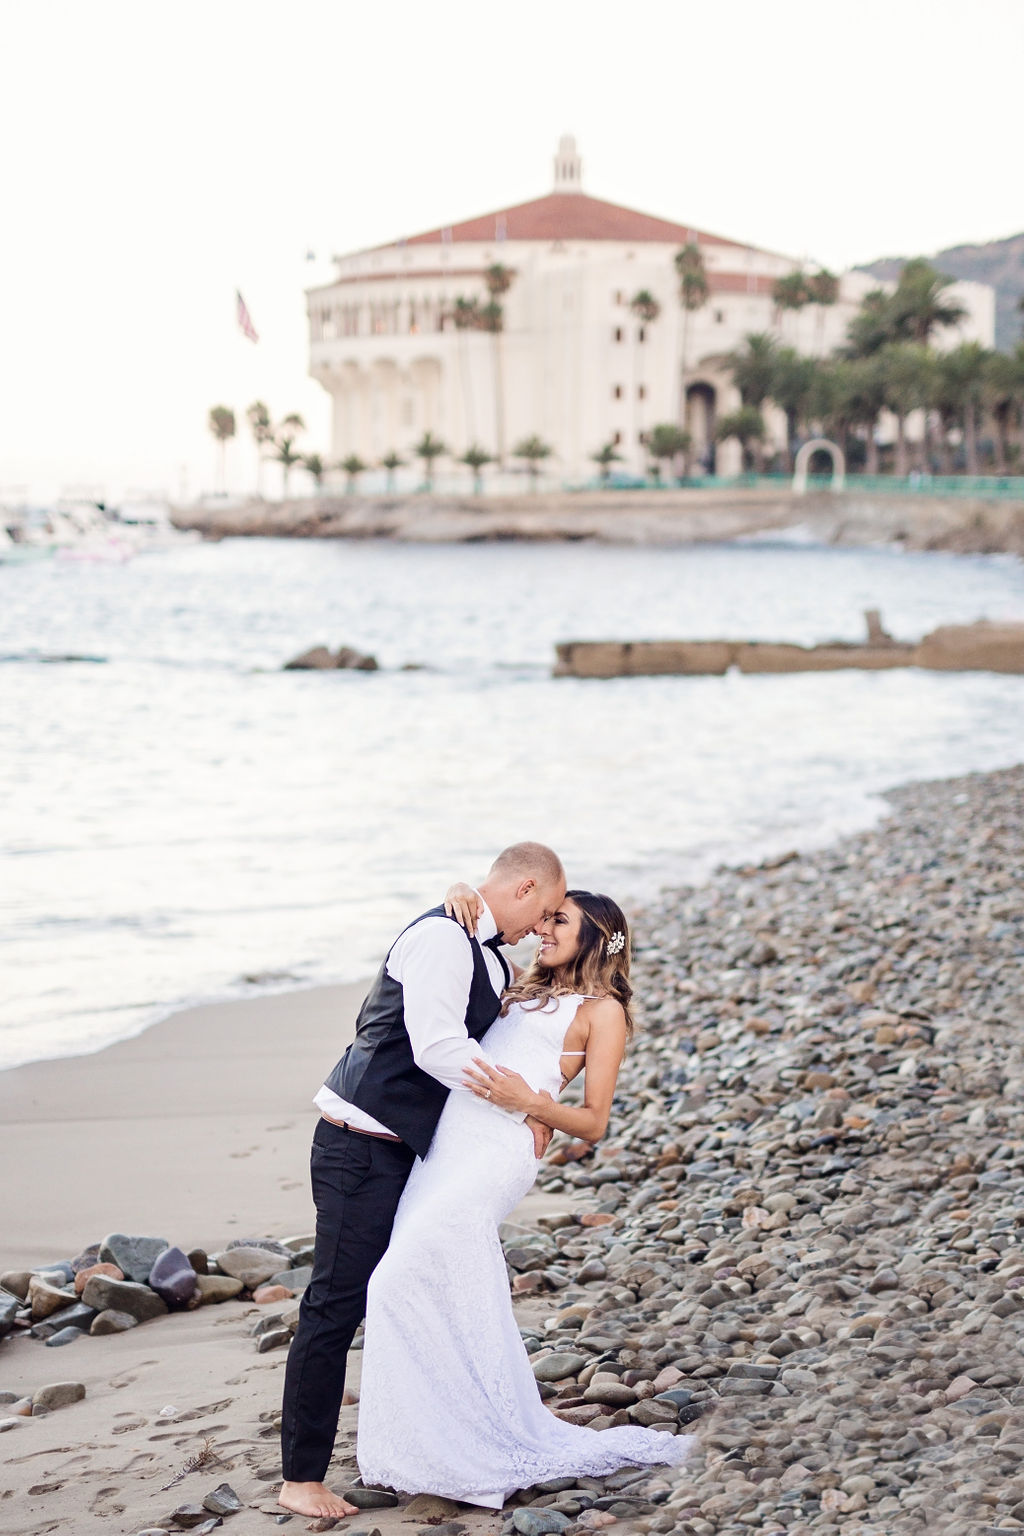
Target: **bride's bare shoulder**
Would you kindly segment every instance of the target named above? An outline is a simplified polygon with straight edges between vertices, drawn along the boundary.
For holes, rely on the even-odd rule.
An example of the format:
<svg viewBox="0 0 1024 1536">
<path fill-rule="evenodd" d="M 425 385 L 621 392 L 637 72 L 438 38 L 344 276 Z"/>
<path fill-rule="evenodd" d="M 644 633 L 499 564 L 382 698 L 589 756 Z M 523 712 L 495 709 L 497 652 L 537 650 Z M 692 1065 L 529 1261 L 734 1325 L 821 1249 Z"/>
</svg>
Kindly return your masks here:
<svg viewBox="0 0 1024 1536">
<path fill-rule="evenodd" d="M 588 997 L 581 1005 L 579 1012 L 592 1028 L 606 1029 L 611 1028 L 625 1028 L 627 1020 L 624 1008 L 618 1000 L 609 995 Z"/>
</svg>

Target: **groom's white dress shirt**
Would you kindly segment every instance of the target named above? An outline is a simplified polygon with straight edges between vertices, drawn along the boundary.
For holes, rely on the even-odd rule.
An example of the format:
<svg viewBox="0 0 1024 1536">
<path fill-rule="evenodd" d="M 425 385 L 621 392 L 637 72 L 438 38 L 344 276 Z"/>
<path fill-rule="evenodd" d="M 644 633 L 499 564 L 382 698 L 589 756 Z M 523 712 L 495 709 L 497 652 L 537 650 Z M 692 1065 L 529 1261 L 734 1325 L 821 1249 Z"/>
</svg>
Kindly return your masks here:
<svg viewBox="0 0 1024 1536">
<path fill-rule="evenodd" d="M 473 951 L 459 925 L 446 917 L 427 917 L 400 934 L 391 951 L 386 966 L 387 974 L 403 987 L 404 1018 L 416 1065 L 448 1088 L 466 1091 L 462 1075 L 481 1051 L 479 1043 L 468 1036 L 464 1020 L 473 972 Z M 317 1107 L 333 1119 L 346 1121 L 353 1129 L 394 1135 L 390 1128 L 343 1099 L 324 1084 L 313 1100 Z M 496 996 L 500 996 L 506 982 L 500 959 L 493 950 L 484 948 L 483 954 Z M 497 934 L 497 925 L 485 902 L 477 924 L 477 936 L 481 943 Z"/>
</svg>

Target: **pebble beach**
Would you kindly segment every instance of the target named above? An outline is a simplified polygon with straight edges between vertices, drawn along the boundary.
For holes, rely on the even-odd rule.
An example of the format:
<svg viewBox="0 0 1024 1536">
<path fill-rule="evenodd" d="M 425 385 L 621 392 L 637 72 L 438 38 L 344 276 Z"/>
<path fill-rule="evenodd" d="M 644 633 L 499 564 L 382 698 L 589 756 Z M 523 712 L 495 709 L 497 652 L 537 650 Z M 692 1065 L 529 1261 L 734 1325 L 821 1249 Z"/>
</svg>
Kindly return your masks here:
<svg viewBox="0 0 1024 1536">
<path fill-rule="evenodd" d="M 682 1472 L 626 1471 L 611 1479 L 525 1490 L 499 1515 L 363 1489 L 348 1530 L 540 1535 L 598 1530 L 713 1536 L 743 1532 L 872 1536 L 1024 1530 L 1024 1140 L 1020 1094 L 1024 1083 L 1024 768 L 906 786 L 891 794 L 888 819 L 820 850 L 718 871 L 702 886 L 669 892 L 634 917 L 640 1027 L 624 1066 L 609 1136 L 595 1151 L 557 1137 L 534 1192 L 502 1231 L 520 1323 L 541 1392 L 552 1410 L 595 1429 L 636 1421 L 698 1438 Z M 243 1536 L 275 1527 L 280 1379 L 313 1216 L 304 1177 L 313 1090 L 352 1022 L 360 988 L 325 988 L 184 1013 L 94 1057 L 39 1063 L 3 1075 L 3 1153 L 22 1157 L 21 1200 L 3 1225 L 0 1531 L 14 1535 L 232 1528 Z M 118 1104 L 156 1063 L 164 1063 L 157 1111 L 118 1121 Z M 331 1485 L 353 1487 L 355 1403 L 344 1409 Z M 116 1232 L 162 1234 L 155 1249 L 88 1251 Z M 95 1318 L 133 1305 L 149 1315 L 110 1333 Z M 151 1284 L 127 1271 L 161 1257 L 160 1242 L 188 1265 L 164 1258 Z M 112 1266 L 79 1287 L 60 1261 Z M 65 1308 L 89 1309 L 70 1340 L 57 1344 Z M 24 1196 L 38 1187 L 46 1231 Z M 207 1460 L 164 1488 L 206 1446 Z"/>
</svg>

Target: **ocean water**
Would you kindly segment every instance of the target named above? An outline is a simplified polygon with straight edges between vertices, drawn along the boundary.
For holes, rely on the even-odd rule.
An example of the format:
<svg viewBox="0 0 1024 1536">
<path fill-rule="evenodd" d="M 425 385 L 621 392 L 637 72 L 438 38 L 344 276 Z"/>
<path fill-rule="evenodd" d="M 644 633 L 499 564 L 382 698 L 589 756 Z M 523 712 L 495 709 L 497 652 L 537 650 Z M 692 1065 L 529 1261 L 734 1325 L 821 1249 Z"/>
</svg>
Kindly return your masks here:
<svg viewBox="0 0 1024 1536">
<path fill-rule="evenodd" d="M 580 681 L 549 676 L 557 639 L 730 637 L 810 641 L 861 636 L 863 608 L 876 605 L 897 637 L 914 638 L 939 623 L 1024 616 L 1024 566 L 1010 559 L 752 545 L 643 549 L 568 544 L 428 546 L 332 542 L 226 541 L 141 557 L 123 566 L 52 561 L 0 570 L 0 1067 L 100 1048 L 189 1000 L 370 974 L 393 933 L 457 877 L 479 879 L 496 849 L 521 836 L 548 840 L 564 855 L 572 882 L 606 889 L 628 904 L 704 876 L 717 864 L 820 843 L 882 814 L 881 791 L 900 782 L 1007 765 L 1024 757 L 1024 678 L 895 672 Z M 382 664 L 377 674 L 281 672 L 287 658 L 320 641 L 371 649 Z M 31 658 L 56 652 L 104 659 L 54 665 Z"/>
</svg>

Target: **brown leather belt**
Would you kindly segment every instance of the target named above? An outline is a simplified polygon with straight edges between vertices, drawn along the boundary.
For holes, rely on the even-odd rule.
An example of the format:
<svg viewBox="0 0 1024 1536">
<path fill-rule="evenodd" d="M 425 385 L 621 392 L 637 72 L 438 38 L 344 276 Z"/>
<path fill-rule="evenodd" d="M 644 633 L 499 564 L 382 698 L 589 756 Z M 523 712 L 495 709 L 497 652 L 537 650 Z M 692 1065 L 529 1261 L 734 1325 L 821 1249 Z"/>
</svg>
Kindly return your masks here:
<svg viewBox="0 0 1024 1536">
<path fill-rule="evenodd" d="M 339 1127 L 351 1133 L 376 1139 L 382 1139 L 391 1142 L 401 1142 L 401 1137 L 388 1133 L 374 1132 L 355 1127 L 347 1122 L 333 1118 L 325 1112 L 321 1111 L 322 1118 Z"/>
</svg>

